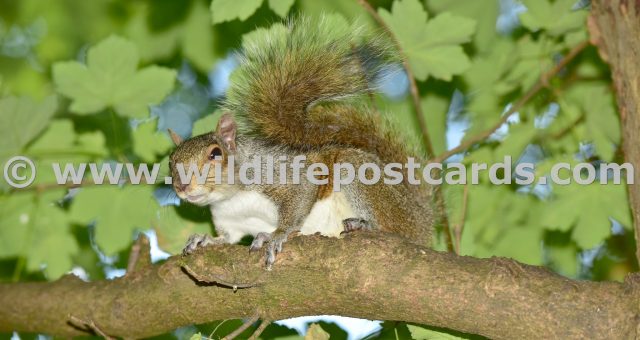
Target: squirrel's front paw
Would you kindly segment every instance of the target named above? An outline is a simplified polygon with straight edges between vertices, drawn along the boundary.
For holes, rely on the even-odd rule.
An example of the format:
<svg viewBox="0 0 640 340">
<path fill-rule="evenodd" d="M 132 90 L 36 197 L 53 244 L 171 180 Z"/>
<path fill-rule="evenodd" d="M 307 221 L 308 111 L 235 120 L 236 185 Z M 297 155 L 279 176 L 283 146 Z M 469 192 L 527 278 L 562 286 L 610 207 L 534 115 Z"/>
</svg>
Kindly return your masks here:
<svg viewBox="0 0 640 340">
<path fill-rule="evenodd" d="M 278 253 L 282 251 L 283 244 L 287 241 L 288 237 L 288 233 L 278 232 L 277 231 L 272 233 L 258 233 L 254 239 L 250 247 L 250 251 L 256 251 L 262 248 L 265 242 L 267 242 L 265 251 L 266 257 L 265 262 L 267 270 L 271 269 L 274 262 Z"/>
<path fill-rule="evenodd" d="M 219 244 L 223 244 L 225 239 L 221 236 L 215 237 L 215 238 L 208 234 L 192 234 L 189 238 L 184 248 L 183 247 L 182 255 L 185 256 L 193 253 L 196 249 L 210 245 Z"/>
</svg>

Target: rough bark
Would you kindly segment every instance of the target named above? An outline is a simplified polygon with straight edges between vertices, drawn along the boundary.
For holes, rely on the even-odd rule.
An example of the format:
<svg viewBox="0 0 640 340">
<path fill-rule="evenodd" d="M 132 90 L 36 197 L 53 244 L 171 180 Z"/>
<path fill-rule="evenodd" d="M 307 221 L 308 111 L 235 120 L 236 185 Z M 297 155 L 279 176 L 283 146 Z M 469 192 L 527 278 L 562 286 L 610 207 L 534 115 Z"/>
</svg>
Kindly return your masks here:
<svg viewBox="0 0 640 340">
<path fill-rule="evenodd" d="M 362 232 L 342 239 L 308 236 L 294 238 L 288 243 L 271 271 L 264 270 L 261 255 L 249 253 L 246 247 L 228 245 L 206 248 L 186 258 L 174 257 L 162 264 L 141 267 L 123 278 L 88 283 L 72 277 L 66 277 L 55 282 L 0 284 L 0 332 L 18 331 L 35 332 L 64 336 L 82 334 L 95 328 L 111 336 L 145 337 L 166 332 L 185 325 L 223 319 L 249 317 L 258 313 L 263 318 L 275 320 L 305 315 L 332 314 L 370 319 L 399 320 L 438 326 L 500 339 L 529 338 L 591 338 L 628 339 L 637 336 L 640 286 L 636 277 L 630 276 L 624 283 L 573 281 L 544 269 L 501 258 L 479 259 L 438 252 L 412 244 L 396 236 Z M 220 281 L 251 287 L 236 290 L 203 281 Z"/>
<path fill-rule="evenodd" d="M 640 0 L 595 0 L 593 4 L 589 25 L 591 40 L 598 47 L 601 57 L 610 64 L 614 83 L 616 89 L 617 99 L 623 131 L 623 150 L 626 162 L 631 163 L 635 169 L 634 178 L 635 183 L 628 186 L 629 197 L 633 214 L 636 244 L 640 245 L 640 106 Z M 640 247 L 637 247 L 636 257 L 640 263 Z"/>
</svg>

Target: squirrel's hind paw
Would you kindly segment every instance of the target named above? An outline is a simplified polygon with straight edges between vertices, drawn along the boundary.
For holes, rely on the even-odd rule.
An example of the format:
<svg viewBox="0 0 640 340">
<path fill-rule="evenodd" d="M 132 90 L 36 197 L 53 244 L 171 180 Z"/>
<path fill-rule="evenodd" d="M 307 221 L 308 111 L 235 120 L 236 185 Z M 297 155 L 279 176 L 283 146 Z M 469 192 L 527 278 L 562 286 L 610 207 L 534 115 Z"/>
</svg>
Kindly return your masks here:
<svg viewBox="0 0 640 340">
<path fill-rule="evenodd" d="M 185 256 L 193 253 L 199 248 L 205 247 L 210 245 L 222 244 L 226 242 L 222 236 L 215 237 L 215 238 L 208 234 L 192 234 L 189 238 L 185 246 L 182 251 L 182 255 Z"/>
<path fill-rule="evenodd" d="M 368 231 L 373 229 L 373 227 L 369 221 L 364 219 L 358 218 L 347 218 L 342 221 L 344 229 L 341 233 L 341 235 L 356 231 L 364 230 Z"/>
</svg>

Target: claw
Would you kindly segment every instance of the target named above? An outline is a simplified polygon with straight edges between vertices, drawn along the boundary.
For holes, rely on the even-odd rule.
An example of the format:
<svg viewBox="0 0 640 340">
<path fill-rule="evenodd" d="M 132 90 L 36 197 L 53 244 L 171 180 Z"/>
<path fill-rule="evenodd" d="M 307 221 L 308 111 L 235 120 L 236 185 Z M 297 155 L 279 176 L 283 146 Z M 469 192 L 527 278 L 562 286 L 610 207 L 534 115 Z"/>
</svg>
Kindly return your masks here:
<svg viewBox="0 0 640 340">
<path fill-rule="evenodd" d="M 281 252 L 283 248 L 283 244 L 287 241 L 288 236 L 287 233 L 274 232 L 272 233 L 258 233 L 254 239 L 250 247 L 250 251 L 254 252 L 264 247 L 266 242 L 265 253 L 265 262 L 267 270 L 271 270 L 272 266 L 275 262 L 277 254 Z"/>
<path fill-rule="evenodd" d="M 250 246 L 250 252 L 254 252 L 257 251 L 263 247 L 264 243 L 270 241 L 271 239 L 271 235 L 270 233 L 260 232 L 255 237 L 253 241 Z"/>
<path fill-rule="evenodd" d="M 272 268 L 272 266 L 275 261 L 276 257 L 276 253 L 274 247 L 270 244 L 267 249 L 266 253 L 266 257 L 265 262 L 267 270 L 271 270 Z"/>
<path fill-rule="evenodd" d="M 184 248 L 183 247 L 182 255 L 185 256 L 189 255 L 195 252 L 199 248 L 205 247 L 209 245 L 216 244 L 224 243 L 223 237 L 218 237 L 214 238 L 208 234 L 192 234 L 189 238 Z"/>
</svg>

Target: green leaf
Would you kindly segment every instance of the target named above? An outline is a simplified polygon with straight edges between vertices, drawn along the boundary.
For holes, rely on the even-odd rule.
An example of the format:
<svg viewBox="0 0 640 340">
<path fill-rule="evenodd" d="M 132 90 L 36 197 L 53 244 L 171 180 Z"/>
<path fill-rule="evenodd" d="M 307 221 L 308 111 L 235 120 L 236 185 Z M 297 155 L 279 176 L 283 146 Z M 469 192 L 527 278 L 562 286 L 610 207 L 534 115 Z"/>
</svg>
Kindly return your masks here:
<svg viewBox="0 0 640 340">
<path fill-rule="evenodd" d="M 408 324 L 407 327 L 411 334 L 412 339 L 417 340 L 436 340 L 434 339 L 443 340 L 463 340 L 463 338 L 449 334 L 436 331 L 417 326 Z"/>
<path fill-rule="evenodd" d="M 67 119 L 56 119 L 51 122 L 43 134 L 34 141 L 25 151 L 27 155 L 42 158 L 55 158 L 64 155 L 74 155 L 81 156 L 88 160 L 93 160 L 103 158 L 108 155 L 108 151 L 105 146 L 105 139 L 103 134 L 99 132 L 76 133 L 72 122 Z"/>
<path fill-rule="evenodd" d="M 32 228 L 32 222 L 35 215 L 35 203 L 33 195 L 19 195 L 0 196 L 0 215 L 3 217 L 0 220 L 0 258 L 4 258 L 16 256 L 27 253 L 30 241 L 26 238 L 29 234 L 29 229 Z"/>
<path fill-rule="evenodd" d="M 560 36 L 566 33 L 580 28 L 586 29 L 585 21 L 588 14 L 587 10 L 579 10 L 575 11 L 572 9 L 576 2 L 573 0 L 557 0 L 553 2 L 549 2 L 549 0 L 522 0 L 528 10 L 520 14 L 520 19 L 524 27 L 534 31 L 541 29 L 546 30 L 551 36 Z"/>
<path fill-rule="evenodd" d="M 541 251 L 541 240 L 543 228 L 535 219 L 540 217 L 537 212 L 539 202 L 532 196 L 514 192 L 506 186 L 482 185 L 469 185 L 468 207 L 463 237 L 463 246 L 466 254 L 483 257 L 498 256 L 507 256 L 531 264 L 540 264 L 542 260 Z M 470 232 L 473 236 L 472 240 L 473 246 L 468 248 L 469 242 Z M 514 243 L 517 239 L 521 243 Z"/>
<path fill-rule="evenodd" d="M 175 26 L 159 32 L 152 31 L 147 22 L 149 7 L 139 3 L 138 6 L 134 6 L 134 12 L 126 27 L 126 35 L 135 43 L 139 50 L 140 58 L 144 61 L 148 61 L 154 59 L 162 59 L 170 57 L 177 47 L 180 34 L 179 26 Z"/>
<path fill-rule="evenodd" d="M 281 23 L 277 23 L 272 25 L 268 28 L 261 27 L 251 31 L 247 33 L 242 36 L 242 45 L 244 49 L 248 49 L 255 45 L 259 45 L 260 42 L 270 37 L 270 39 L 274 39 L 274 37 L 280 38 L 284 38 L 286 33 L 287 28 Z"/>
<path fill-rule="evenodd" d="M 473 19 L 477 21 L 477 32 L 474 37 L 474 42 L 477 48 L 482 52 L 491 52 L 492 48 L 491 42 L 497 37 L 496 23 L 500 10 L 498 0 L 483 0 L 467 1 L 435 0 L 428 0 L 428 8 L 433 8 L 437 13 L 450 12 L 453 14 Z"/>
<path fill-rule="evenodd" d="M 277 14 L 281 17 L 284 18 L 286 17 L 291 7 L 295 1 L 296 0 L 268 0 L 268 4 L 271 9 Z"/>
<path fill-rule="evenodd" d="M 630 228 L 631 222 L 625 187 L 621 185 L 606 184 L 602 185 L 596 183 L 589 185 L 581 185 L 575 184 L 554 187 L 555 199 L 545 206 L 545 213 L 541 222 L 546 226 L 554 229 L 567 230 L 573 226 L 572 238 L 581 249 L 590 249 L 602 242 L 610 235 L 611 225 L 610 218 L 614 218 L 625 226 Z"/>
<path fill-rule="evenodd" d="M 415 54 L 413 57 L 414 66 L 419 66 L 416 70 L 416 78 L 420 80 L 426 80 L 429 74 L 439 79 L 447 81 L 451 81 L 453 75 L 460 74 L 464 72 L 470 65 L 469 58 L 465 55 L 461 46 L 445 46 L 434 48 L 428 53 Z M 408 52 L 411 60 L 411 52 Z"/>
<path fill-rule="evenodd" d="M 475 31 L 475 20 L 452 15 L 451 13 L 446 12 L 437 16 L 429 21 L 425 29 L 425 35 L 422 40 L 422 45 L 432 45 L 459 44 L 469 42 L 471 37 Z"/>
<path fill-rule="evenodd" d="M 215 42 L 213 28 L 210 15 L 203 1 L 196 1 L 192 6 L 187 18 L 181 23 L 160 32 L 151 31 L 147 24 L 148 6 L 138 6 L 135 13 L 126 28 L 127 35 L 132 39 L 139 48 L 140 56 L 143 61 L 149 61 L 155 59 L 165 59 L 171 57 L 175 53 L 177 48 L 181 48 L 184 55 L 195 67 L 204 72 L 210 71 L 216 57 L 214 52 Z"/>
<path fill-rule="evenodd" d="M 154 121 L 142 123 L 135 128 L 132 133 L 134 142 L 133 147 L 135 153 L 141 157 L 144 161 L 152 162 L 156 160 L 158 155 L 164 155 L 174 146 L 165 132 L 157 131 L 155 119 Z"/>
<path fill-rule="evenodd" d="M 517 60 L 498 86 L 502 89 L 501 93 L 507 93 L 519 87 L 525 89 L 529 89 L 534 83 L 538 81 L 542 72 L 551 68 L 553 64 L 551 56 L 560 51 L 562 47 L 561 45 L 552 41 L 544 36 L 536 40 L 527 35 L 516 42 L 517 49 L 515 50 Z"/>
<path fill-rule="evenodd" d="M 80 251 L 76 240 L 69 230 L 69 214 L 53 204 L 44 204 L 44 202 L 39 205 L 35 217 L 35 236 L 33 242 L 28 254 L 27 269 L 33 271 L 38 270 L 42 264 L 45 266 L 45 273 L 48 279 L 55 279 L 67 272 L 72 268 L 73 262 L 71 257 Z"/>
<path fill-rule="evenodd" d="M 26 97 L 8 97 L 0 99 L 0 127 L 0 161 L 6 156 L 12 156 L 21 151 L 25 146 L 45 129 L 54 113 L 57 106 L 56 96 L 48 96 L 42 103 L 38 103 Z"/>
<path fill-rule="evenodd" d="M 448 99 L 440 96 L 432 95 L 426 95 L 421 98 L 421 104 L 426 121 L 428 122 L 427 127 L 433 148 L 435 154 L 439 154 L 446 151 L 447 143 L 446 139 L 447 123 L 447 114 L 449 102 Z M 417 123 L 412 125 L 417 127 Z"/>
<path fill-rule="evenodd" d="M 569 212 L 577 207 L 573 199 L 560 199 L 553 202 L 552 206 L 546 207 L 543 214 L 541 216 L 541 223 L 551 230 L 566 231 L 571 229 L 577 219 L 577 215 Z"/>
<path fill-rule="evenodd" d="M 55 279 L 69 271 L 73 265 L 72 258 L 79 250 L 76 240 L 69 230 L 69 215 L 52 202 L 51 197 L 60 195 L 60 191 L 56 190 L 39 197 L 35 195 L 22 193 L 0 198 L 0 245 L 0 258 L 22 256 L 27 259 L 27 271 L 38 271 L 44 266 L 45 275 L 50 279 Z"/>
<path fill-rule="evenodd" d="M 548 250 L 547 254 L 554 269 L 564 275 L 570 278 L 576 278 L 578 274 L 578 270 L 580 266 L 577 247 L 572 244 L 560 246 L 556 245 L 545 245 Z"/>
<path fill-rule="evenodd" d="M 572 48 L 581 43 L 588 40 L 589 39 L 587 30 L 581 30 L 569 33 L 564 36 L 564 42 L 567 48 Z M 580 67 L 586 65 L 590 65 L 586 63 L 582 63 L 582 64 L 577 67 Z"/>
<path fill-rule="evenodd" d="M 305 340 L 327 340 L 330 338 L 329 333 L 323 330 L 321 326 L 315 323 L 310 325 L 305 336 Z"/>
<path fill-rule="evenodd" d="M 60 62 L 53 64 L 53 76 L 57 91 L 72 99 L 71 110 L 78 113 L 94 113 L 111 106 L 115 111 L 121 115 L 132 117 L 144 117 L 148 112 L 148 105 L 159 103 L 173 88 L 176 75 L 174 70 L 156 66 L 149 66 L 137 71 L 139 57 L 135 45 L 126 39 L 116 36 L 111 36 L 89 49 L 87 57 L 87 65 L 74 61 Z"/>
<path fill-rule="evenodd" d="M 509 127 L 509 134 L 496 150 L 494 152 L 494 162 L 503 162 L 505 156 L 511 156 L 512 162 L 516 162 L 520 157 L 527 146 L 532 142 L 538 131 L 533 124 L 519 124 L 517 125 L 513 125 Z"/>
<path fill-rule="evenodd" d="M 66 163 L 77 164 L 84 162 L 90 162 L 104 159 L 108 154 L 105 144 L 105 139 L 103 134 L 99 132 L 93 132 L 78 134 L 74 131 L 73 123 L 67 119 L 57 119 L 52 121 L 44 133 L 33 142 L 25 151 L 25 155 L 33 159 L 38 170 L 35 183 L 48 184 L 56 182 L 52 166 L 54 163 L 58 163 L 63 170 Z"/>
<path fill-rule="evenodd" d="M 171 206 L 167 206 L 160 209 L 158 216 L 153 222 L 153 228 L 155 229 L 158 240 L 158 244 L 161 249 L 169 253 L 174 254 L 180 253 L 187 241 L 190 235 L 195 234 L 211 234 L 212 228 L 211 221 L 208 217 L 203 221 L 195 221 L 184 217 L 179 211 L 191 210 L 187 208 Z M 202 215 L 200 210 L 200 215 Z"/>
<path fill-rule="evenodd" d="M 192 135 L 195 136 L 208 133 L 215 130 L 216 128 L 219 117 L 223 114 L 221 110 L 216 110 L 215 112 L 204 117 L 196 121 L 193 126 L 192 131 Z"/>
<path fill-rule="evenodd" d="M 185 56 L 199 69 L 204 72 L 210 71 L 215 61 L 216 56 L 214 52 L 215 41 L 211 23 L 211 19 L 205 6 L 200 0 L 193 4 L 191 12 L 184 25 L 181 42 L 182 50 Z"/>
<path fill-rule="evenodd" d="M 259 8 L 262 3 L 262 0 L 213 0 L 210 9 L 211 10 L 213 23 L 215 24 L 236 19 L 245 20 L 255 12 Z"/>
<path fill-rule="evenodd" d="M 471 119 L 472 125 L 466 136 L 473 136 L 479 131 L 483 130 L 494 124 L 499 118 L 500 113 L 504 111 L 504 105 L 501 101 L 502 94 L 512 90 L 517 86 L 513 82 L 501 83 L 501 81 L 509 72 L 517 61 L 516 48 L 515 44 L 510 40 L 503 38 L 499 38 L 494 40 L 490 47 L 486 53 L 475 57 L 470 68 L 464 73 L 464 78 L 468 86 L 467 92 L 469 95 L 464 99 L 469 101 L 467 106 Z"/>
<path fill-rule="evenodd" d="M 362 17 L 363 21 L 374 24 L 372 19 L 368 16 L 362 16 L 363 13 L 362 8 L 357 1 L 328 1 L 306 0 L 298 0 L 299 7 L 301 12 L 316 16 L 326 15 L 328 13 L 338 14 L 350 18 L 358 17 L 358 16 Z"/>
<path fill-rule="evenodd" d="M 542 250 L 542 242 L 543 230 L 539 229 L 534 226 L 525 226 L 523 227 L 511 227 L 504 229 L 497 241 L 492 247 L 491 256 L 501 256 L 511 258 L 524 263 L 532 265 L 542 265 L 543 261 Z M 483 254 L 478 255 L 483 257 Z"/>
<path fill-rule="evenodd" d="M 580 84 L 572 88 L 566 98 L 575 105 L 581 108 L 585 115 L 585 119 L 586 135 L 582 137 L 594 144 L 596 148 L 596 153 L 602 157 L 604 161 L 610 161 L 614 158 L 615 147 L 620 141 L 620 122 L 615 107 L 615 101 L 611 92 L 607 84 L 598 83 L 594 84 Z"/>
<path fill-rule="evenodd" d="M 470 62 L 460 44 L 468 42 L 475 31 L 475 21 L 468 18 L 455 16 L 447 12 L 441 14 L 428 21 L 428 16 L 422 5 L 416 0 L 397 0 L 393 4 L 391 13 L 381 8 L 379 12 L 381 16 L 388 25 L 397 38 L 412 67 L 415 78 L 425 81 L 430 75 L 443 80 L 450 81 L 453 75 L 461 74 L 470 66 Z"/>
<path fill-rule="evenodd" d="M 70 212 L 72 219 L 78 223 L 89 224 L 95 221 L 96 225 L 95 232 L 95 240 L 98 246 L 108 255 L 112 255 L 124 249 L 131 243 L 135 229 L 149 229 L 152 221 L 155 218 L 158 206 L 152 194 L 150 185 L 140 185 L 129 185 L 122 188 L 112 185 L 106 185 L 82 188 L 73 201 Z"/>
</svg>

